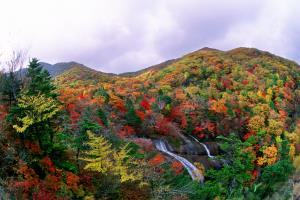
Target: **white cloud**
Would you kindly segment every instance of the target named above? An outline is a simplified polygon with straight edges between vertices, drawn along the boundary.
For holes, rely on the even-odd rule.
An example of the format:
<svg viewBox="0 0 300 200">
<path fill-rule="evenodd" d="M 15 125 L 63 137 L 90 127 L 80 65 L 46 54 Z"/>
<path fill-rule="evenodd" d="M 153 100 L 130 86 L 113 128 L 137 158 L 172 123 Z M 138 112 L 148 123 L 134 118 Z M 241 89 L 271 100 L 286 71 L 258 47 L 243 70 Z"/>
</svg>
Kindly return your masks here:
<svg viewBox="0 0 300 200">
<path fill-rule="evenodd" d="M 63 61 L 69 61 L 73 60 L 107 72 L 121 72 L 135 70 L 180 56 L 191 51 L 207 46 L 224 49 L 228 49 L 240 46 L 252 46 L 267 50 L 294 59 L 300 59 L 298 52 L 300 48 L 300 41 L 298 37 L 300 30 L 298 9 L 299 5 L 298 0 L 288 0 L 284 1 L 276 0 L 246 0 L 242 1 L 238 0 L 142 0 L 49 0 L 0 0 L 1 5 L 0 12 L 0 52 L 8 52 L 14 49 L 29 49 L 29 55 L 51 63 Z"/>
</svg>

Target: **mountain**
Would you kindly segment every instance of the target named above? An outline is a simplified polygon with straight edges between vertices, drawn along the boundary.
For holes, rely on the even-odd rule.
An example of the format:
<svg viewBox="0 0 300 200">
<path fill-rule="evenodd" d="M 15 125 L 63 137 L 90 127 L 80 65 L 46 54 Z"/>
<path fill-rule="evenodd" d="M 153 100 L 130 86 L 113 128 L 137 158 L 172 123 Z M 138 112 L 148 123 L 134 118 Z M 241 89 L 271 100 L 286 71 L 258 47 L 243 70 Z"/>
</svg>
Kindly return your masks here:
<svg viewBox="0 0 300 200">
<path fill-rule="evenodd" d="M 62 70 L 54 76 L 54 78 L 57 84 L 61 86 L 65 84 L 69 85 L 68 84 L 73 82 L 80 81 L 82 85 L 83 84 L 96 84 L 100 82 L 110 82 L 114 80 L 117 76 L 117 75 L 109 73 L 104 73 L 87 67 L 83 65 L 79 64 L 75 63 L 77 64 L 69 65 L 68 67 L 64 68 L 66 70 Z M 57 65 L 55 67 L 59 68 L 61 65 Z M 62 65 L 62 66 L 66 66 L 64 65 Z"/>
<path fill-rule="evenodd" d="M 179 159 L 193 179 L 198 178 L 204 183 L 197 197 L 186 194 L 191 199 L 212 199 L 240 198 L 243 192 L 243 199 L 266 199 L 285 199 L 281 197 L 273 196 L 273 188 L 278 188 L 278 196 L 282 190 L 291 190 L 290 186 L 282 184 L 292 175 L 292 159 L 297 160 L 296 167 L 299 171 L 300 150 L 299 146 L 300 130 L 299 118 L 300 114 L 300 68 L 297 63 L 265 51 L 252 48 L 241 47 L 227 51 L 222 51 L 206 47 L 169 61 L 136 72 L 117 75 L 110 75 L 81 67 L 69 69 L 56 77 L 56 83 L 60 89 L 62 104 L 73 106 L 69 109 L 70 119 L 78 117 L 84 108 L 101 108 L 101 115 L 104 119 L 107 126 L 103 126 L 103 132 L 119 137 L 123 140 L 134 142 L 143 148 L 146 155 L 150 152 L 156 152 L 158 156 L 149 161 L 151 167 L 156 162 L 166 159 L 170 165 Z M 215 155 L 222 154 L 225 163 L 230 164 L 226 167 L 217 168 L 218 161 L 213 163 L 208 153 L 203 158 L 203 144 L 208 144 L 208 150 L 217 149 L 222 142 L 221 151 L 215 151 Z M 197 165 L 201 172 L 196 178 L 193 173 Z M 202 172 L 214 168 L 219 169 L 207 174 Z M 167 169 L 156 165 L 163 171 Z M 202 143 L 195 144 L 195 139 Z M 237 185 L 236 177 L 240 177 Z M 167 181 L 174 180 L 169 177 Z M 80 110 L 77 114 L 76 109 Z"/>
<path fill-rule="evenodd" d="M 75 66 L 81 66 L 81 64 L 74 62 L 67 62 L 57 63 L 53 65 L 48 63 L 42 62 L 40 62 L 40 63 L 44 69 L 45 69 L 49 72 L 52 77 L 56 76 L 70 69 Z"/>
<path fill-rule="evenodd" d="M 16 109 L 18 123 L 14 124 L 10 130 L 1 124 L 0 131 L 6 138 L 0 145 L 0 154 L 9 156 L 13 149 L 21 151 L 20 155 L 5 157 L 0 161 L 0 173 L 14 176 L 7 191 L 34 197 L 54 199 L 65 197 L 69 199 L 77 198 L 94 199 L 193 199 L 197 200 L 222 199 L 292 199 L 292 191 L 294 186 L 294 197 L 299 196 L 300 158 L 300 68 L 297 63 L 270 53 L 253 48 L 239 48 L 223 51 L 206 47 L 172 60 L 135 72 L 118 75 L 100 72 L 74 62 L 53 65 L 43 64 L 53 75 L 59 102 L 54 106 L 43 95 L 27 96 L 28 101 L 21 99 L 19 106 L 22 112 Z M 24 134 L 16 134 L 13 130 L 23 124 L 27 128 L 35 127 L 37 137 L 32 137 L 30 130 Z M 57 110 L 51 121 L 37 118 L 45 110 L 52 113 Z M 6 169 L 18 170 L 7 174 Z M 9 121 L 7 125 L 11 126 L 13 122 Z M 42 132 L 40 127 L 46 127 Z M 7 145 L 7 139 L 12 144 Z M 42 109 L 35 109 L 36 105 Z"/>
<path fill-rule="evenodd" d="M 151 66 L 141 70 L 139 70 L 135 72 L 127 72 L 119 74 L 119 76 L 127 77 L 131 77 L 139 75 L 144 73 L 148 71 L 158 71 L 177 61 L 179 59 L 170 59 L 172 60 L 168 60 L 159 64 Z"/>
</svg>

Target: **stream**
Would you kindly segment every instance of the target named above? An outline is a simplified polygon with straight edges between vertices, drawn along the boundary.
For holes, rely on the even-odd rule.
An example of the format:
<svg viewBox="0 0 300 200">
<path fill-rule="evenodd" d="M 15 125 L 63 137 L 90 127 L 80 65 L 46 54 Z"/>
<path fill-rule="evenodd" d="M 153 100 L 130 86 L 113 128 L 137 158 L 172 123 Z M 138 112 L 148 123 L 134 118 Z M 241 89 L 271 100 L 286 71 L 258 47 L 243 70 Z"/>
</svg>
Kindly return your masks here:
<svg viewBox="0 0 300 200">
<path fill-rule="evenodd" d="M 165 142 L 161 140 L 157 140 L 159 141 L 155 142 L 155 146 L 158 150 L 163 152 L 174 158 L 180 162 L 188 172 L 191 177 L 193 180 L 197 180 L 201 182 L 202 184 L 204 181 L 204 177 L 197 168 L 197 167 L 190 162 L 186 159 L 169 151 L 166 146 Z"/>
<path fill-rule="evenodd" d="M 204 147 L 206 151 L 208 157 L 210 158 L 214 158 L 214 156 L 212 156 L 208 147 L 206 147 L 208 146 L 203 143 L 199 142 L 199 140 L 192 136 L 189 137 L 191 137 L 198 143 Z"/>
</svg>

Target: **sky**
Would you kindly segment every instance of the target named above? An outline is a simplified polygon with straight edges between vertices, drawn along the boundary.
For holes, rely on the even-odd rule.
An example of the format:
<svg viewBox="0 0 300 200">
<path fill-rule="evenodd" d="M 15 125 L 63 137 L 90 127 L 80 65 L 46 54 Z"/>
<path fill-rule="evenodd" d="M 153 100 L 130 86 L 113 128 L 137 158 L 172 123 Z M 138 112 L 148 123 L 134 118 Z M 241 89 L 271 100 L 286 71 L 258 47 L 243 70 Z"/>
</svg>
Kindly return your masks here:
<svg viewBox="0 0 300 200">
<path fill-rule="evenodd" d="M 206 47 L 216 48 L 222 50 L 227 50 L 238 47 L 253 47 L 271 52 L 286 58 L 300 62 L 300 0 L 294 0 L 24 0 L 0 0 L 0 61 L 6 61 L 13 50 L 22 50 L 27 52 L 28 58 L 36 57 L 42 61 L 53 64 L 59 62 L 75 61 L 95 69 L 105 72 L 119 73 L 138 70 L 170 59 L 179 57 L 190 52 Z"/>
</svg>

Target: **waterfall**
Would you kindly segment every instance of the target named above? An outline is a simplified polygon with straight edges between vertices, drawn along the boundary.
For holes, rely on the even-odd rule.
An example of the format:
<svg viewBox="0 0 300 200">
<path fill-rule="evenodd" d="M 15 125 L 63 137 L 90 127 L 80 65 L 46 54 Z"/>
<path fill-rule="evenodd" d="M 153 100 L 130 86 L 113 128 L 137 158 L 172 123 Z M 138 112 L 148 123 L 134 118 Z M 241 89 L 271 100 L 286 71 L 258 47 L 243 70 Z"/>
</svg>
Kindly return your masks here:
<svg viewBox="0 0 300 200">
<path fill-rule="evenodd" d="M 199 142 L 199 140 L 192 136 L 191 136 L 195 141 L 204 147 L 206 151 L 209 158 L 214 158 L 214 156 L 212 156 L 208 147 L 206 147 L 208 146 L 203 143 Z"/>
<path fill-rule="evenodd" d="M 155 141 L 155 145 L 158 150 L 163 152 L 174 158 L 180 162 L 187 170 L 193 180 L 197 180 L 203 183 L 204 179 L 204 177 L 197 168 L 196 166 L 195 166 L 190 162 L 186 159 L 169 151 L 168 150 L 165 143 L 161 140 L 160 140 L 156 142 Z"/>
</svg>

